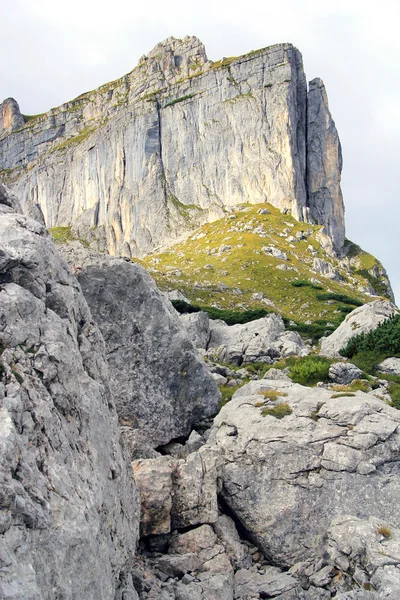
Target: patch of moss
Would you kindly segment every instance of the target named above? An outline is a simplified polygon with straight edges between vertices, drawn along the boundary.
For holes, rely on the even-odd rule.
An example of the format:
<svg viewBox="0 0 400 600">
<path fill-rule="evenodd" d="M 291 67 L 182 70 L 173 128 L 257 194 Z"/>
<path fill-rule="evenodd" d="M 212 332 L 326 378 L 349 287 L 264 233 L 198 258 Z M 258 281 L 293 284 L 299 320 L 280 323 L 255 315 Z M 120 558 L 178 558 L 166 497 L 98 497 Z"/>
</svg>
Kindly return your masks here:
<svg viewBox="0 0 400 600">
<path fill-rule="evenodd" d="M 269 401 L 273 401 L 277 400 L 278 397 L 287 396 L 288 394 L 284 392 L 282 392 L 278 390 L 268 390 L 264 391 L 259 391 L 258 394 L 263 396 L 265 400 Z"/>
<path fill-rule="evenodd" d="M 268 416 L 272 416 L 278 419 L 282 419 L 287 416 L 293 413 L 292 409 L 288 403 L 281 403 L 271 408 L 266 408 L 261 411 L 262 417 Z"/>
<path fill-rule="evenodd" d="M 191 93 L 175 99 L 169 101 L 163 105 L 163 109 L 164 108 L 175 105 L 176 104 L 192 98 L 199 94 L 200 93 Z"/>
</svg>

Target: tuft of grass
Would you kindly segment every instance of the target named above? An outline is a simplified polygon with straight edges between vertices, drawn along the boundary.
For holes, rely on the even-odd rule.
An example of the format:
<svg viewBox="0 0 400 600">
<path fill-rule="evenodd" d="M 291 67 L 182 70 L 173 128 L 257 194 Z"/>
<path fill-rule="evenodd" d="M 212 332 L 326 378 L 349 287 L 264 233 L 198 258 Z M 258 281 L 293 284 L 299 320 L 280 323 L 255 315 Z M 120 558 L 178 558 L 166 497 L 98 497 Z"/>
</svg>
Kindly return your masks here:
<svg viewBox="0 0 400 600">
<path fill-rule="evenodd" d="M 287 393 L 279 391 L 280 390 L 268 390 L 264 391 L 259 391 L 258 394 L 263 396 L 266 400 L 271 401 L 275 401 L 279 397 L 288 395 Z"/>
<path fill-rule="evenodd" d="M 69 240 L 73 240 L 74 238 L 72 234 L 72 230 L 71 226 L 68 226 L 64 227 L 58 227 L 50 228 L 49 231 L 51 234 L 54 240 L 58 243 L 64 243 Z"/>
<path fill-rule="evenodd" d="M 298 359 L 295 363 L 289 367 L 289 377 L 296 383 L 307 386 L 312 386 L 321 381 L 324 382 L 329 382 L 329 369 L 332 363 L 332 361 L 324 357 L 316 355 L 311 355 Z"/>
<path fill-rule="evenodd" d="M 390 539 L 392 535 L 391 529 L 388 526 L 382 525 L 378 527 L 376 532 L 378 536 L 379 535 L 380 535 L 387 539 Z"/>
<path fill-rule="evenodd" d="M 222 386 L 218 386 L 222 396 L 219 405 L 219 411 L 226 404 L 231 400 L 233 395 L 238 388 L 234 388 L 229 386 Z"/>
<path fill-rule="evenodd" d="M 332 395 L 331 398 L 335 398 L 333 399 L 344 397 L 354 397 L 355 395 L 354 393 L 350 392 L 344 392 L 342 393 L 337 393 Z"/>
<path fill-rule="evenodd" d="M 163 108 L 169 107 L 181 102 L 192 98 L 198 94 L 194 93 L 191 93 L 175 99 L 170 101 L 163 105 Z"/>
<path fill-rule="evenodd" d="M 262 417 L 268 416 L 272 416 L 278 419 L 282 419 L 287 416 L 293 413 L 292 409 L 288 403 L 281 403 L 271 408 L 266 408 L 261 411 Z"/>
</svg>

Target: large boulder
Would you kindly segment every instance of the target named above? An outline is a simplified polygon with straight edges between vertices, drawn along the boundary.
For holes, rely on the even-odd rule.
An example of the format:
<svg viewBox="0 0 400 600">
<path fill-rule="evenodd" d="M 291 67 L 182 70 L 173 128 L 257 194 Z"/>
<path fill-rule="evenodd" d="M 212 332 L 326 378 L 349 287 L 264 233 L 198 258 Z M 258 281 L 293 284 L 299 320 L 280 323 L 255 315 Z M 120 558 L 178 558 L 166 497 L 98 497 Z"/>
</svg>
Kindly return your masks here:
<svg viewBox="0 0 400 600">
<path fill-rule="evenodd" d="M 400 358 L 392 357 L 386 359 L 379 364 L 378 367 L 379 372 L 389 375 L 400 376 Z"/>
<path fill-rule="evenodd" d="M 332 357 L 340 356 L 339 351 L 345 347 L 350 340 L 357 335 L 370 332 L 375 329 L 384 321 L 393 315 L 399 314 L 399 309 L 391 302 L 384 300 L 376 300 L 360 307 L 348 314 L 342 324 L 329 336 L 323 339 L 321 343 L 321 354 Z"/>
<path fill-rule="evenodd" d="M 284 322 L 278 314 L 271 314 L 266 317 L 243 324 L 229 325 L 222 321 L 210 321 L 210 340 L 207 347 L 208 353 L 218 360 L 239 364 L 257 361 L 272 363 L 273 359 L 295 355 L 307 355 L 309 351 L 298 333 L 285 330 Z"/>
<path fill-rule="evenodd" d="M 63 254 L 76 273 L 86 299 L 105 340 L 110 379 L 121 424 L 131 427 L 137 435 L 137 448 L 133 436 L 132 458 L 143 457 L 143 435 L 147 444 L 153 448 L 167 443 L 173 439 L 189 435 L 193 425 L 206 418 L 213 416 L 217 411 L 220 394 L 216 384 L 186 334 L 178 315 L 167 298 L 158 290 L 154 281 L 141 266 L 131 261 L 104 255 L 87 249 L 78 243 L 63 246 Z"/>
<path fill-rule="evenodd" d="M 35 221 L 13 212 L 14 197 L 10 196 L 4 201 L 0 194 L 0 534 L 0 597 L 5 600 L 35 600 L 61 598 L 93 600 L 119 598 L 136 599 L 137 595 L 132 585 L 130 570 L 138 536 L 139 508 L 131 470 L 125 461 L 120 448 L 117 415 L 110 387 L 103 338 L 91 315 L 78 283 L 57 251 L 45 228 Z"/>
<path fill-rule="evenodd" d="M 290 567 L 298 561 L 321 558 L 325 550 L 325 539 L 332 517 L 351 513 L 360 518 L 377 517 L 397 528 L 400 522 L 397 500 L 400 493 L 400 479 L 396 465 L 400 449 L 400 413 L 372 395 L 361 392 L 353 394 L 337 394 L 328 389 L 310 388 L 284 381 L 261 380 L 253 381 L 239 389 L 215 419 L 208 443 L 221 453 L 223 464 L 221 468 L 222 497 L 252 538 L 274 564 L 283 567 Z"/>
</svg>

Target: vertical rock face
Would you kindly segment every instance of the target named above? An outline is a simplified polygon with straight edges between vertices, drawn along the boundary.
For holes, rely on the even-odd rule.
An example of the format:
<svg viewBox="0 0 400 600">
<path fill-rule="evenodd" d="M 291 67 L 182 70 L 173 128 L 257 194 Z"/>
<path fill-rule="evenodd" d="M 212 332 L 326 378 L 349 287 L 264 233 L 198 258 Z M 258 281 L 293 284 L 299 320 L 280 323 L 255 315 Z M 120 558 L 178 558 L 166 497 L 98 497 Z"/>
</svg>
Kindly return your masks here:
<svg viewBox="0 0 400 600">
<path fill-rule="evenodd" d="M 282 209 L 290 209 L 295 219 L 317 221 L 332 238 L 334 248 L 339 249 L 344 238 L 344 226 L 339 184 L 341 163 L 333 155 L 338 143 L 336 131 L 330 118 L 325 95 L 313 83 L 307 100 L 307 86 L 300 52 L 290 44 L 281 44 L 213 63 L 208 61 L 203 44 L 194 36 L 180 40 L 169 38 L 140 60 L 138 65 L 131 73 L 29 121 L 21 130 L 12 134 L 0 133 L 0 176 L 10 183 L 22 199 L 26 211 L 32 205 L 39 205 L 47 227 L 71 225 L 81 238 L 89 236 L 95 245 L 112 253 L 140 256 L 193 230 L 201 223 L 219 218 L 227 208 L 246 202 L 257 203 L 267 201 Z M 307 101 L 311 129 L 307 135 Z"/>
<path fill-rule="evenodd" d="M 307 118 L 307 183 L 309 215 L 315 223 L 324 224 L 324 231 L 331 239 L 335 250 L 340 250 L 343 246 L 345 238 L 344 223 L 344 208 L 340 184 L 342 165 L 342 155 L 339 137 L 328 107 L 328 101 L 325 87 L 321 79 L 317 78 L 309 83 Z"/>
<path fill-rule="evenodd" d="M 0 136 L 6 134 L 11 133 L 16 130 L 22 127 L 25 123 L 24 119 L 20 111 L 18 103 L 13 98 L 9 98 L 0 103 Z"/>
<path fill-rule="evenodd" d="M 42 225 L 15 212 L 14 201 L 0 186 L 0 555 L 0 597 L 9 600 L 48 600 L 52 598 L 102 600 L 138 598 L 130 580 L 128 565 L 132 560 L 138 535 L 138 504 L 130 470 L 121 454 L 117 416 L 108 381 L 103 339 L 92 318 L 78 283 L 58 254 L 50 237 Z"/>
</svg>

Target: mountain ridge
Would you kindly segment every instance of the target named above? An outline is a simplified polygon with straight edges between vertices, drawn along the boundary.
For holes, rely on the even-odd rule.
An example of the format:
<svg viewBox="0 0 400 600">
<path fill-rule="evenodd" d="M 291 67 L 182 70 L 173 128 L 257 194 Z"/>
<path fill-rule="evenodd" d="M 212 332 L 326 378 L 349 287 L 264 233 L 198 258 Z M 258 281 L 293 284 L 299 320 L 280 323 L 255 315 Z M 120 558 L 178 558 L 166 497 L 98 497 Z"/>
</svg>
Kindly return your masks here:
<svg viewBox="0 0 400 600">
<path fill-rule="evenodd" d="M 325 225 L 325 243 L 332 253 L 341 251 L 344 241 L 344 211 L 340 188 L 341 158 L 340 142 L 328 107 L 325 89 L 321 80 L 313 80 L 308 91 L 300 52 L 290 44 L 279 44 L 243 55 L 214 62 L 208 60 L 203 44 L 197 38 L 188 36 L 182 40 L 168 38 L 139 60 L 138 66 L 128 74 L 45 114 L 30 118 L 21 126 L 20 113 L 5 100 L 1 113 L 14 111 L 14 120 L 3 120 L 3 135 L 0 129 L 0 175 L 21 198 L 27 212 L 40 209 L 47 227 L 70 226 L 81 236 L 91 235 L 91 243 L 114 254 L 142 256 L 161 244 L 170 243 L 199 224 L 220 218 L 229 207 L 246 202 L 257 203 L 267 201 L 280 208 L 288 208 L 298 220 Z"/>
</svg>

